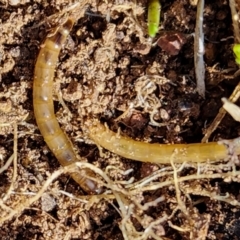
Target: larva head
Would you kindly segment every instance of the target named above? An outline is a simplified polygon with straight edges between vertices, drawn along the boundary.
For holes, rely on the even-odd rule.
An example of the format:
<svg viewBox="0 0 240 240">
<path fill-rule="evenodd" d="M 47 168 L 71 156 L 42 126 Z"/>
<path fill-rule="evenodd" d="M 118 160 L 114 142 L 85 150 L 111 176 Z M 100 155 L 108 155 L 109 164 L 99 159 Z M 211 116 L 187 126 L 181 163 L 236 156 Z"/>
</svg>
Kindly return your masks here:
<svg viewBox="0 0 240 240">
<path fill-rule="evenodd" d="M 239 66 L 240 64 L 240 44 L 234 44 L 233 49 L 233 50 L 235 57 L 235 61 Z"/>
</svg>

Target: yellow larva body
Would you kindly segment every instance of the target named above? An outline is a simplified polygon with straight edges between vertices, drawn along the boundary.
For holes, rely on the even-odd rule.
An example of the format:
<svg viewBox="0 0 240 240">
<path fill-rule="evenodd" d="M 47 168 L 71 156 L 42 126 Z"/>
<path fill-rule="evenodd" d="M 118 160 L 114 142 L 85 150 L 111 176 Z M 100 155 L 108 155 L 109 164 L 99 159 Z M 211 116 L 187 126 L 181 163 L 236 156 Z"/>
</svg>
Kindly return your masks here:
<svg viewBox="0 0 240 240">
<path fill-rule="evenodd" d="M 74 23 L 73 19 L 69 18 L 64 24 L 57 28 L 53 35 L 47 37 L 40 50 L 35 67 L 33 87 L 33 104 L 36 121 L 40 131 L 45 141 L 60 163 L 61 165 L 66 166 L 75 162 L 78 160 L 70 141 L 61 129 L 55 116 L 52 95 L 54 73 L 60 51 L 70 32 Z M 71 175 L 76 182 L 88 193 L 99 193 L 101 190 L 94 181 L 86 178 L 86 175 L 94 176 L 93 172 L 89 170 L 81 170 L 83 171 Z"/>
<path fill-rule="evenodd" d="M 169 164 L 172 157 L 175 163 L 192 162 L 196 162 L 219 161 L 228 158 L 230 153 L 227 146 L 223 144 L 216 142 L 205 143 L 187 144 L 152 144 L 144 142 L 136 141 L 128 137 L 121 136 L 115 133 L 108 129 L 103 125 L 98 122 L 89 128 L 90 132 L 89 134 L 91 139 L 98 145 L 106 149 L 123 157 L 134 160 L 145 162 L 149 162 L 161 164 Z M 233 152 L 236 154 L 240 154 L 240 149 L 239 142 L 236 142 L 237 145 Z M 230 142 L 231 144 L 231 140 L 226 140 Z"/>
</svg>

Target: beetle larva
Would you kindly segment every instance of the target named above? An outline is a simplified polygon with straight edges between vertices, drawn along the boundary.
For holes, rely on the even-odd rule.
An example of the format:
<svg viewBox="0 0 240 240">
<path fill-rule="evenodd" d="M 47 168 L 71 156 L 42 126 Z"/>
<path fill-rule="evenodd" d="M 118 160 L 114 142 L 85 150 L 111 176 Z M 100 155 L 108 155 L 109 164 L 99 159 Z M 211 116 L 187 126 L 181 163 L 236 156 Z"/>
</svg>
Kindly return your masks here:
<svg viewBox="0 0 240 240">
<path fill-rule="evenodd" d="M 93 125 L 89 127 L 90 133 L 89 132 L 90 137 L 97 145 L 101 146 L 106 149 L 123 157 L 134 160 L 145 162 L 149 162 L 161 164 L 170 164 L 172 155 L 175 163 L 192 162 L 196 162 L 219 161 L 227 158 L 233 154 L 240 155 L 240 142 L 239 138 L 231 140 L 225 140 L 221 142 L 198 143 L 190 144 L 161 144 L 153 143 L 153 144 L 144 142 L 136 141 L 128 137 L 122 136 L 110 130 L 103 125 L 98 122 Z"/>
<path fill-rule="evenodd" d="M 60 51 L 68 36 L 74 24 L 74 20 L 70 18 L 50 35 L 46 39 L 40 50 L 35 67 L 33 89 L 33 104 L 36 121 L 40 131 L 45 141 L 60 163 L 61 165 L 66 166 L 78 161 L 76 154 L 70 141 L 60 127 L 54 113 L 54 109 L 52 93 L 54 73 Z M 71 174 L 73 178 L 82 188 L 82 189 L 88 193 L 99 193 L 103 190 L 92 180 L 85 177 L 88 176 L 96 176 L 91 170 L 82 170 L 78 172 Z"/>
</svg>

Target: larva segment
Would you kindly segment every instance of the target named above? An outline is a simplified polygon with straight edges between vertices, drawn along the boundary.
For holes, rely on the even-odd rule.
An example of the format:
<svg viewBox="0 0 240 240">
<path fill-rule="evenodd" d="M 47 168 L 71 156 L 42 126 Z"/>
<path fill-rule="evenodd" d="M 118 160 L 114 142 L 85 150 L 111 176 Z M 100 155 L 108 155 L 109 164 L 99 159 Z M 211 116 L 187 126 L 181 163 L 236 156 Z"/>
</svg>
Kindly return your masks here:
<svg viewBox="0 0 240 240">
<path fill-rule="evenodd" d="M 224 145 L 217 142 L 204 143 L 188 144 L 173 144 L 169 145 L 165 144 L 152 144 L 144 142 L 136 141 L 128 137 L 121 136 L 115 133 L 108 129 L 103 125 L 98 122 L 89 128 L 90 132 L 89 134 L 91 139 L 98 145 L 106 149 L 123 157 L 134 160 L 145 162 L 149 162 L 161 164 L 170 164 L 170 160 L 173 155 L 175 163 L 192 162 L 196 162 L 219 161 L 228 158 L 231 153 L 229 149 L 234 148 L 234 153 L 238 155 L 240 152 L 240 144 L 238 138 L 235 142 L 231 140 L 225 140 Z M 229 147 L 228 148 L 227 144 L 234 145 Z"/>
<path fill-rule="evenodd" d="M 35 67 L 33 89 L 33 104 L 36 121 L 40 131 L 45 141 L 60 163 L 61 165 L 66 166 L 75 162 L 78 160 L 70 141 L 60 127 L 55 116 L 52 96 L 53 80 L 55 68 L 58 60 L 59 53 L 69 34 L 74 23 L 73 19 L 68 19 L 65 23 L 56 30 L 54 34 L 46 38 L 46 39 L 40 50 Z M 76 182 L 88 193 L 99 193 L 103 190 L 98 186 L 96 182 L 86 178 L 86 176 L 96 176 L 91 170 L 81 170 L 83 171 L 71 175 Z"/>
</svg>

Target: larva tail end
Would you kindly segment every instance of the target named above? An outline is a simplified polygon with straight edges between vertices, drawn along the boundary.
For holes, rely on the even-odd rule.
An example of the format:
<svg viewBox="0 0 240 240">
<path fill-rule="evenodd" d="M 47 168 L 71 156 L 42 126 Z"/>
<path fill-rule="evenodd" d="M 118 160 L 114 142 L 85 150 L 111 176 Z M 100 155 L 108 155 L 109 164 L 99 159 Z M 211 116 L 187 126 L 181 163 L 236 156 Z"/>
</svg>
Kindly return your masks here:
<svg viewBox="0 0 240 240">
<path fill-rule="evenodd" d="M 80 172 L 82 173 L 75 173 L 71 174 L 71 176 L 81 187 L 84 191 L 85 192 L 92 195 L 93 194 L 99 194 L 103 193 L 103 187 L 99 186 L 99 184 L 93 180 L 88 178 L 82 177 L 88 175 L 93 175 L 91 171 L 90 173 L 84 170 Z"/>
</svg>

